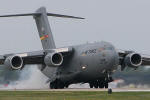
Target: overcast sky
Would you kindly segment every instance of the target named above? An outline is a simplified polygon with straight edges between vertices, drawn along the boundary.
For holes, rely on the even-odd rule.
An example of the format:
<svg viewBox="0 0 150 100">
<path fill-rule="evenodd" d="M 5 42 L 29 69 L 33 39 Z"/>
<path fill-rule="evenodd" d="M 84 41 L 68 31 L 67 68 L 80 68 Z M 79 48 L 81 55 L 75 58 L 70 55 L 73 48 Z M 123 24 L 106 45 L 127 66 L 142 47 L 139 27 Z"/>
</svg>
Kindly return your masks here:
<svg viewBox="0 0 150 100">
<path fill-rule="evenodd" d="M 49 17 L 49 20 L 53 34 L 57 47 L 80 44 L 88 42 L 101 41 L 107 41 L 112 43 L 117 49 L 130 50 L 134 50 L 138 52 L 146 54 L 150 54 L 150 0 L 0 0 L 0 15 L 6 14 L 21 13 L 28 13 L 33 12 L 37 9 L 42 6 L 46 7 L 48 12 L 53 13 L 57 13 L 82 17 L 86 18 L 85 20 L 67 19 L 59 18 L 55 18 Z M 42 49 L 41 43 L 38 35 L 36 26 L 35 22 L 32 17 L 18 17 L 14 18 L 0 18 L 0 54 L 15 52 L 21 52 L 38 50 Z"/>
</svg>

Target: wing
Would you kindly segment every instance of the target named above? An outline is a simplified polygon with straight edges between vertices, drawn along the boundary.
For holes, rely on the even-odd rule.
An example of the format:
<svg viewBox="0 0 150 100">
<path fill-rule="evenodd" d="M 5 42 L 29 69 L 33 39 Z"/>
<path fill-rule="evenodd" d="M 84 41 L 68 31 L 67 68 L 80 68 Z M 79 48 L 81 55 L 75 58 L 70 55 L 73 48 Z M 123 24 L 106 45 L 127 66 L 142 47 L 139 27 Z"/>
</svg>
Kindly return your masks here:
<svg viewBox="0 0 150 100">
<path fill-rule="evenodd" d="M 150 64 L 150 56 L 148 55 L 147 55 L 136 53 L 133 51 L 120 51 L 118 52 L 119 56 L 119 59 L 121 67 L 121 70 L 125 70 L 123 69 L 128 66 L 129 67 L 135 68 L 135 69 L 139 67 L 140 66 L 149 66 Z"/>
<path fill-rule="evenodd" d="M 0 65 L 4 65 L 9 68 L 16 69 L 20 69 L 24 67 L 24 65 L 33 64 L 47 65 L 47 63 L 51 63 L 54 64 L 54 62 L 49 62 L 53 60 L 50 60 L 54 58 L 52 57 L 57 54 L 58 55 L 62 55 L 59 57 L 63 57 L 62 59 L 66 58 L 64 57 L 70 55 L 72 53 L 73 49 L 70 47 L 67 48 L 61 48 L 55 49 L 45 50 L 37 51 L 29 52 L 10 54 L 1 55 L 0 58 Z M 47 60 L 45 60 L 45 56 L 46 57 L 48 56 L 46 55 L 51 55 L 47 57 L 50 58 Z M 45 63 L 45 61 L 48 61 L 48 62 Z M 52 64 L 51 66 L 53 66 Z"/>
<path fill-rule="evenodd" d="M 150 64 L 150 57 L 143 56 L 142 59 L 142 65 L 145 66 L 149 66 Z"/>
<path fill-rule="evenodd" d="M 3 64 L 5 64 L 5 60 L 9 57 L 17 56 L 21 58 L 22 58 L 22 59 L 25 65 L 26 64 L 43 64 L 43 62 L 44 52 L 42 51 L 35 51 L 31 52 L 19 53 L 13 54 L 15 53 L 2 55 L 0 57 L 0 62 L 1 66 Z"/>
</svg>

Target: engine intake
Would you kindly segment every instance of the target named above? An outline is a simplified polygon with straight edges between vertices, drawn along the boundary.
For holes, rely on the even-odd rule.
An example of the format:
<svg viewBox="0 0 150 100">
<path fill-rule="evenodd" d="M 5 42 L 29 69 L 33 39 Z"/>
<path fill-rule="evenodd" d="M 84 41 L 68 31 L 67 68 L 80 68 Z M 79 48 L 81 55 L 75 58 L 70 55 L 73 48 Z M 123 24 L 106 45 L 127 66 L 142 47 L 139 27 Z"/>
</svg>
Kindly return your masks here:
<svg viewBox="0 0 150 100">
<path fill-rule="evenodd" d="M 16 55 L 11 56 L 7 57 L 4 63 L 4 65 L 8 67 L 9 68 L 16 69 L 14 70 L 21 69 L 23 66 L 23 60 L 20 56 Z"/>
<path fill-rule="evenodd" d="M 140 54 L 136 53 L 132 53 L 128 54 L 125 58 L 124 62 L 126 66 L 135 68 L 136 67 L 140 66 L 142 63 L 142 58 Z"/>
<path fill-rule="evenodd" d="M 44 60 L 45 64 L 51 67 L 55 66 L 54 67 L 60 66 L 63 62 L 63 57 L 61 53 L 49 53 L 45 56 Z"/>
</svg>

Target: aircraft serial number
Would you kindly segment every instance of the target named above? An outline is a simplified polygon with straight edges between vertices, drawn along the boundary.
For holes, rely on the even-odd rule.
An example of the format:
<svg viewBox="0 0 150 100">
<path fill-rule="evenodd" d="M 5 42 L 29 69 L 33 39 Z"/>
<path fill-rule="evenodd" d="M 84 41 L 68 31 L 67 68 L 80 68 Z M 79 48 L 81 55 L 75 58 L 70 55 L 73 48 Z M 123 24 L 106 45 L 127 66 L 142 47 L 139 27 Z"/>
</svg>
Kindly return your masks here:
<svg viewBox="0 0 150 100">
<path fill-rule="evenodd" d="M 87 54 L 96 53 L 97 50 L 95 49 L 90 49 L 92 50 L 88 50 L 83 53 Z"/>
</svg>

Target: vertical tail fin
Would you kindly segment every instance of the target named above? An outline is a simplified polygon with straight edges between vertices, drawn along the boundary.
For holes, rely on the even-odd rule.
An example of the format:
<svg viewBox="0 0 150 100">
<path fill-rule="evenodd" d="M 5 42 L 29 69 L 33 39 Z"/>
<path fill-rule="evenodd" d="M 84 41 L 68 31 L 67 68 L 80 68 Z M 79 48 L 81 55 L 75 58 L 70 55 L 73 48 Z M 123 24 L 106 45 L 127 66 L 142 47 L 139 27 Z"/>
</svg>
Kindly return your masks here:
<svg viewBox="0 0 150 100">
<path fill-rule="evenodd" d="M 41 14 L 39 15 L 34 15 L 34 16 L 36 23 L 39 34 L 42 44 L 44 50 L 49 49 L 55 49 L 56 48 L 52 33 L 50 27 L 47 15 L 46 9 L 43 7 L 39 8 L 36 12 Z"/>
<path fill-rule="evenodd" d="M 25 16 L 33 16 L 36 22 L 37 27 L 39 34 L 42 44 L 44 50 L 50 49 L 54 49 L 56 48 L 52 33 L 50 27 L 48 19 L 48 16 L 58 17 L 69 18 L 79 19 L 83 19 L 85 18 L 71 16 L 58 14 L 51 13 L 47 13 L 46 10 L 46 9 L 45 7 L 42 7 L 40 8 L 34 13 L 18 14 L 6 15 L 1 15 L 0 17 L 10 17 Z"/>
</svg>

